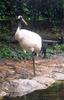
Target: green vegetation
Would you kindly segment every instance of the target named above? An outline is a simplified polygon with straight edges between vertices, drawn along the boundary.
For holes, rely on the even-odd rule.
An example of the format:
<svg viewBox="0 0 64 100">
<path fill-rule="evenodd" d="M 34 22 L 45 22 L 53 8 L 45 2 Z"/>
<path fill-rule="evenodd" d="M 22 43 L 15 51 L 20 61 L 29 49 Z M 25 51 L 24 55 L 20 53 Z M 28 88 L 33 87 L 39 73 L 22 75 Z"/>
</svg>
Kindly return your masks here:
<svg viewBox="0 0 64 100">
<path fill-rule="evenodd" d="M 58 45 L 60 44 L 55 44 L 57 45 L 52 46 L 47 49 L 48 52 L 57 54 L 58 53 L 62 53 L 64 50 L 64 44 Z"/>
<path fill-rule="evenodd" d="M 0 49 L 0 58 L 7 58 L 8 60 L 8 58 L 17 60 L 20 59 L 20 60 L 27 59 L 31 59 L 31 52 L 28 52 L 24 53 L 24 51 L 16 48 L 14 49 L 10 47 L 6 46 L 2 47 Z"/>
<path fill-rule="evenodd" d="M 32 31 L 33 29 L 37 31 L 39 32 L 37 33 L 41 33 L 41 35 L 45 38 L 47 37 L 49 39 L 56 39 L 60 36 L 62 35 L 63 37 L 64 32 L 63 28 L 64 20 L 64 13 L 63 15 L 64 7 L 64 0 L 50 0 L 52 1 L 48 0 L 0 0 L 0 42 L 4 41 L 4 43 L 7 39 L 7 43 L 6 45 L 11 42 L 12 39 L 15 33 L 17 24 L 16 20 L 17 16 L 21 14 L 27 21 L 29 25 L 28 24 L 28 28 L 31 28 Z M 11 48 L 11 46 L 7 47 L 9 46 L 4 46 L 0 48 L 0 58 L 6 58 L 21 59 L 28 58 L 26 59 L 31 59 L 31 52 L 27 52 L 26 55 L 22 50 L 18 49 L 14 48 L 16 49 Z M 64 51 L 64 45 L 57 45 L 59 44 L 56 45 L 52 47 L 48 47 L 47 50 L 47 56 L 51 56 L 49 55 L 60 53 Z M 41 31 L 43 28 L 44 30 L 43 26 L 44 28 L 45 26 L 45 32 Z M 53 31 L 50 31 L 51 30 Z"/>
<path fill-rule="evenodd" d="M 27 28 L 30 29 L 31 27 L 31 30 L 38 31 L 38 33 L 41 33 L 43 37 L 44 36 L 46 39 L 45 35 L 46 36 L 50 38 L 50 36 L 54 38 L 56 35 L 56 38 L 55 39 L 60 36 L 62 36 L 60 35 L 64 36 L 64 28 L 63 30 L 64 22 L 64 13 L 63 15 L 64 7 L 64 0 L 50 0 L 52 1 L 48 0 L 13 0 L 15 1 L 11 0 L 0 0 L 0 37 L 4 38 L 5 37 L 5 39 L 8 35 L 11 37 L 11 34 L 13 36 L 15 32 L 15 31 L 17 28 L 17 24 L 16 20 L 18 15 L 21 15 L 27 20 L 28 24 Z M 44 28 L 46 32 L 44 33 L 48 33 L 43 35 L 44 32 L 43 31 Z M 49 32 L 48 30 L 49 28 Z M 5 35 L 4 34 L 5 32 Z M 6 37 L 5 36 L 6 35 Z"/>
<path fill-rule="evenodd" d="M 30 60 L 28 59 L 32 59 L 31 56 L 32 53 L 29 51 L 25 53 L 24 52 L 23 50 L 15 48 L 15 49 L 11 47 L 7 46 L 2 46 L 0 49 L 0 58 L 7 58 L 8 60 L 8 58 L 17 60 L 21 59 L 20 60 L 27 59 Z M 48 57 L 54 54 L 62 53 L 64 50 L 64 44 L 62 45 L 58 45 L 57 43 L 57 45 L 50 47 L 47 48 L 47 57 Z"/>
<path fill-rule="evenodd" d="M 58 45 L 60 44 L 56 44 L 56 45 L 49 47 L 48 46 L 47 53 L 47 57 L 49 57 L 49 56 L 57 54 L 62 53 L 64 52 L 64 44 Z"/>
<path fill-rule="evenodd" d="M 17 22 L 16 20 L 18 15 L 22 15 L 26 20 L 28 23 L 28 24 L 27 28 L 37 32 L 37 33 L 41 33 L 41 36 L 45 39 L 51 39 L 55 40 L 59 38 L 57 37 L 64 36 L 64 0 L 0 0 L 0 45 L 1 43 L 0 48 L 0 59 L 13 59 L 15 60 L 32 59 L 31 55 L 33 54 L 29 51 L 27 53 L 23 53 L 25 52 L 17 46 L 14 48 L 15 47 L 11 47 L 11 45 L 14 35 L 17 28 Z M 37 99 L 42 100 L 64 100 L 64 90 L 63 91 L 64 87 L 64 82 L 62 85 L 58 84 L 58 87 L 56 83 L 53 87 L 50 87 L 46 92 L 46 90 L 39 93 L 39 94 L 37 93 L 33 94 L 29 97 L 27 97 L 28 99 L 26 100 L 39 100 Z M 47 57 L 50 57 L 56 54 L 63 53 L 64 51 L 64 44 L 59 45 L 57 44 L 53 46 L 47 48 L 46 53 L 47 51 Z M 61 96 L 60 91 L 62 91 L 62 94 L 63 96 Z M 17 44 L 12 44 L 14 46 Z M 6 98 L 5 100 L 10 100 Z"/>
<path fill-rule="evenodd" d="M 21 14 L 27 17 L 25 18 L 32 21 L 30 22 L 33 22 L 35 24 L 36 21 L 39 20 L 47 20 L 47 19 L 55 25 L 63 21 L 63 17 L 64 5 L 64 0 L 50 0 L 52 1 L 46 0 L 47 1 L 41 0 L 13 0 L 15 1 L 11 0 L 0 0 L 0 19 L 13 19 L 15 16 L 15 19 L 17 15 Z"/>
</svg>

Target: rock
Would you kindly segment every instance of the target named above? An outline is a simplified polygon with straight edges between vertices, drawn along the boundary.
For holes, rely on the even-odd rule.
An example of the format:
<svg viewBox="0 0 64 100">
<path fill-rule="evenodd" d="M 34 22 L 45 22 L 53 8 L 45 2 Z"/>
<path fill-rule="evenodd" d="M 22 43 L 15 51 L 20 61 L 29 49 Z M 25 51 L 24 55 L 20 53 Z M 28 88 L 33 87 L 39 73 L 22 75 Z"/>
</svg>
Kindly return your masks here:
<svg viewBox="0 0 64 100">
<path fill-rule="evenodd" d="M 58 80 L 64 80 L 64 74 L 62 73 L 55 73 L 55 79 Z"/>
<path fill-rule="evenodd" d="M 0 97 L 6 96 L 8 94 L 6 92 L 2 91 L 0 91 Z M 1 99 L 0 98 L 0 100 L 1 100 Z"/>
<path fill-rule="evenodd" d="M 31 79 L 19 79 L 13 80 L 9 82 L 4 82 L 2 86 L 3 87 L 4 87 L 5 92 L 6 90 L 7 95 L 12 96 L 10 97 L 22 96 L 30 93 L 36 90 L 46 89 L 48 87 L 56 81 L 51 78 L 48 78 L 40 76 L 37 77 L 36 77 L 30 80 Z"/>
<path fill-rule="evenodd" d="M 6 67 L 4 63 L 3 66 L 1 63 L 0 70 L 0 96 L 6 96 L 4 95 L 12 97 L 22 96 L 30 93 L 34 91 L 46 89 L 54 83 L 59 80 L 64 80 L 64 60 L 63 56 L 61 61 L 60 58 L 49 59 L 37 60 L 36 63 L 36 75 L 37 76 L 33 77 L 33 73 L 31 72 L 33 72 L 32 67 L 34 66 L 31 66 L 32 62 L 27 61 L 26 64 L 25 63 L 21 61 L 22 62 L 14 62 L 14 67 L 13 65 L 11 70 L 10 68 L 10 65 L 6 65 Z M 11 61 L 10 64 L 12 63 Z M 23 67 L 24 64 L 25 66 Z M 15 67 L 15 71 L 14 69 Z"/>
</svg>

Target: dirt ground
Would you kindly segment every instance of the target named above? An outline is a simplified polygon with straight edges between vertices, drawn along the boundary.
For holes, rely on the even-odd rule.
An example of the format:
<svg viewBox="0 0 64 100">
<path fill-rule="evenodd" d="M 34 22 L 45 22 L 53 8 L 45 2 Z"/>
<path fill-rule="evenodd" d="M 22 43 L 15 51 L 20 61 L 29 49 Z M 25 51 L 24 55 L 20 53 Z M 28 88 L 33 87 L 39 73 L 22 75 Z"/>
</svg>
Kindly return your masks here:
<svg viewBox="0 0 64 100">
<path fill-rule="evenodd" d="M 4 81 L 9 79 L 10 80 L 22 78 L 32 78 L 33 76 L 33 65 L 31 60 L 29 60 L 23 61 L 25 60 L 21 61 L 22 60 L 17 61 L 9 59 L 1 59 L 0 62 L 0 83 Z M 52 71 L 52 70 L 57 71 L 63 73 L 64 73 L 64 55 L 59 56 L 61 55 L 57 56 L 55 56 L 51 58 L 40 59 L 40 58 L 35 60 L 36 75 L 43 75 L 49 73 L 53 72 Z"/>
</svg>

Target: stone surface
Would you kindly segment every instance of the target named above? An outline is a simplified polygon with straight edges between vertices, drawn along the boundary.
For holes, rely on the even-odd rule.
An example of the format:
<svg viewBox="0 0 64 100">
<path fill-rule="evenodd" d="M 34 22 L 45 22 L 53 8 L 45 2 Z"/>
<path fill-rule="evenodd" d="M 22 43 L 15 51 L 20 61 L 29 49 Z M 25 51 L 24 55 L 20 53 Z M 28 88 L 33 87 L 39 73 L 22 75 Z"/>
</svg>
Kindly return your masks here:
<svg viewBox="0 0 64 100">
<path fill-rule="evenodd" d="M 48 59 L 46 59 L 40 60 L 42 59 L 36 60 L 35 64 L 36 66 L 36 75 L 34 78 L 33 74 L 32 65 L 32 61 L 28 61 L 24 62 L 25 61 L 20 61 L 4 60 L 0 61 L 0 97 L 3 96 L 7 95 L 8 96 L 14 97 L 18 96 L 22 96 L 24 95 L 32 92 L 38 90 L 46 89 L 54 83 L 59 80 L 64 80 L 64 56 L 60 57 L 56 57 Z"/>
</svg>

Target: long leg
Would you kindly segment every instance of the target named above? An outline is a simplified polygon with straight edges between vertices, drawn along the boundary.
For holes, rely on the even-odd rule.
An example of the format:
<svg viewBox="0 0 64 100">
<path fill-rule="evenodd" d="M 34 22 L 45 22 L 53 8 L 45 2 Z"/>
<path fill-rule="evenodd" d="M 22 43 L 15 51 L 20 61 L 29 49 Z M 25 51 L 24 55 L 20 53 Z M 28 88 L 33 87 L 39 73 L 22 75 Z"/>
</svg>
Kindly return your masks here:
<svg viewBox="0 0 64 100">
<path fill-rule="evenodd" d="M 35 57 L 34 56 L 35 52 L 32 52 L 32 56 L 33 64 L 33 69 L 34 77 L 36 75 L 35 70 Z"/>
</svg>

